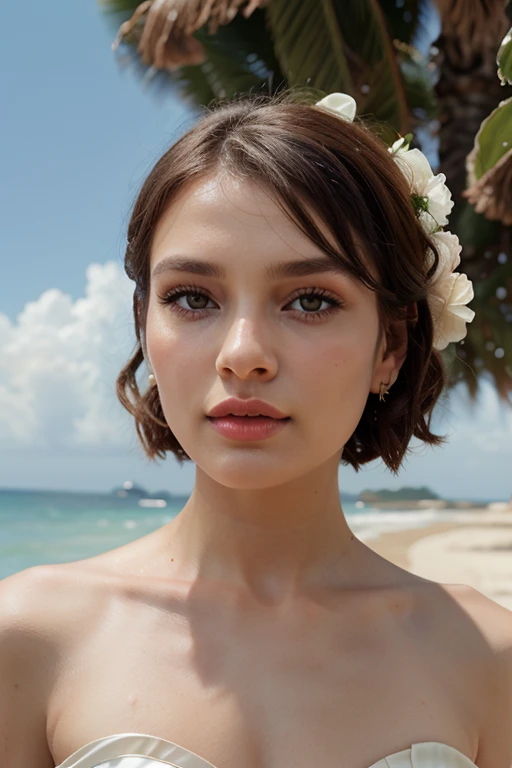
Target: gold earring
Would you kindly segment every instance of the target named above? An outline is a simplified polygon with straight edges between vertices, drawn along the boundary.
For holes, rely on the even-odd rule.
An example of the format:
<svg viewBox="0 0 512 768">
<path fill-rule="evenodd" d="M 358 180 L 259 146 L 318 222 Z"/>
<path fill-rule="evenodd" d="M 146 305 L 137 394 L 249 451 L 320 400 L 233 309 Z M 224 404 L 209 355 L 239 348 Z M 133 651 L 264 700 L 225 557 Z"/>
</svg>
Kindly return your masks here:
<svg viewBox="0 0 512 768">
<path fill-rule="evenodd" d="M 150 373 L 148 377 L 149 381 L 151 385 L 156 385 L 156 380 L 154 374 Z"/>
<path fill-rule="evenodd" d="M 384 401 L 385 396 L 388 392 L 387 386 L 382 382 L 380 384 L 379 397 L 379 401 Z"/>
</svg>

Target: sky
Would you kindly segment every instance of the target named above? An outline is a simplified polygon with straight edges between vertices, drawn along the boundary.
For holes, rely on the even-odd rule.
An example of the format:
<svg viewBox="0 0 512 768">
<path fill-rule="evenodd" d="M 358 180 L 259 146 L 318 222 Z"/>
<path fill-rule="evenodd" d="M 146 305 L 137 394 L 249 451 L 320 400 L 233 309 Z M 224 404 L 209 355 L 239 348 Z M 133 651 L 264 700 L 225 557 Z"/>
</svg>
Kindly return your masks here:
<svg viewBox="0 0 512 768">
<path fill-rule="evenodd" d="M 0 204 L 0 487 L 108 491 L 129 479 L 151 491 L 166 490 L 180 495 L 192 491 L 196 466 L 191 462 L 180 467 L 173 456 L 153 464 L 146 459 L 138 443 L 131 419 L 115 398 L 114 381 L 135 343 L 130 309 L 133 286 L 122 269 L 126 224 L 139 187 L 156 160 L 196 119 L 187 106 L 172 94 L 160 99 L 129 71 L 122 69 L 110 47 L 116 32 L 93 0 L 41 2 L 4 0 L 2 17 L 5 33 L 0 52 L 0 74 L 3 99 Z M 411 453 L 397 477 L 376 460 L 357 473 L 349 467 L 340 467 L 339 486 L 344 491 L 426 485 L 444 497 L 465 500 L 507 500 L 512 492 L 512 410 L 499 403 L 491 384 L 483 381 L 476 406 L 471 404 L 464 388 L 458 387 L 438 407 L 431 427 L 449 436 L 448 445 L 434 449 L 413 440 Z"/>
</svg>

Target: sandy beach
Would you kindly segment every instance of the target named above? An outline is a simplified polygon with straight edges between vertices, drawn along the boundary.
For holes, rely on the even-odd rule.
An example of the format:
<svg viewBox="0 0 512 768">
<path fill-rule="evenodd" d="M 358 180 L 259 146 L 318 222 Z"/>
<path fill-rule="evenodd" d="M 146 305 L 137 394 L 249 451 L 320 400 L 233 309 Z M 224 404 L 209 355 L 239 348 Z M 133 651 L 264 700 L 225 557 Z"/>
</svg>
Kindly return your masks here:
<svg viewBox="0 0 512 768">
<path fill-rule="evenodd" d="M 395 564 L 419 576 L 443 583 L 460 583 L 472 586 L 496 602 L 512 611 L 512 509 L 506 510 L 504 504 L 502 509 L 475 508 L 466 510 L 456 510 L 460 515 L 456 521 L 439 522 L 422 528 L 383 533 L 377 538 L 364 542 L 372 549 Z"/>
</svg>

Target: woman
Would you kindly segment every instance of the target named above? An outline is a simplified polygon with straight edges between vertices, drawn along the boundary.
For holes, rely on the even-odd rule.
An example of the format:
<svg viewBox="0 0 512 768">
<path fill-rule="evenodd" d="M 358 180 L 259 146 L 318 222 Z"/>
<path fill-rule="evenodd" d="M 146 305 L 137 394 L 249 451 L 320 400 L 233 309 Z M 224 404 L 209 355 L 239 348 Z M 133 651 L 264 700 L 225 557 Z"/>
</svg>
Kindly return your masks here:
<svg viewBox="0 0 512 768">
<path fill-rule="evenodd" d="M 214 108 L 161 157 L 144 183 L 129 223 L 125 270 L 135 282 L 134 309 L 137 349 L 117 380 L 119 399 L 133 415 L 140 440 L 149 459 L 170 454 L 196 463 L 196 483 L 184 510 L 168 524 L 126 546 L 83 561 L 26 570 L 3 584 L 3 700 L 4 768 L 151 768 L 165 764 L 186 768 L 507 768 L 512 756 L 512 743 L 503 714 L 510 705 L 510 613 L 467 586 L 439 584 L 417 577 L 383 559 L 353 535 L 344 517 L 337 481 L 340 461 L 357 469 L 379 456 L 394 473 L 398 472 L 412 436 L 434 446 L 444 439 L 430 432 L 430 417 L 446 381 L 439 349 L 464 336 L 471 290 L 466 277 L 453 275 L 461 250 L 454 236 L 440 230 L 452 205 L 440 177 L 432 177 L 418 194 L 418 160 L 400 140 L 391 152 L 363 124 L 354 122 L 354 101 L 333 93 L 316 105 L 295 102 L 290 96 L 246 98 Z M 150 380 L 137 375 L 144 361 Z"/>
</svg>

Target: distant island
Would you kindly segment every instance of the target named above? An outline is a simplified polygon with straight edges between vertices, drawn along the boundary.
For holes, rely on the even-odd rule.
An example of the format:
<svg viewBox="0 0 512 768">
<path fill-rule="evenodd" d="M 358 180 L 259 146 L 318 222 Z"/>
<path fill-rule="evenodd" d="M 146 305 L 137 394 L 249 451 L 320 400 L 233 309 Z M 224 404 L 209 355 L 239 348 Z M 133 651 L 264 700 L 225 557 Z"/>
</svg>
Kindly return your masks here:
<svg viewBox="0 0 512 768">
<path fill-rule="evenodd" d="M 363 491 L 358 497 L 360 501 L 373 504 L 377 502 L 386 501 L 405 501 L 430 500 L 439 500 L 441 497 L 425 485 L 420 487 L 405 487 L 395 490 L 384 489 L 373 491 L 368 489 Z"/>
<path fill-rule="evenodd" d="M 68 500 L 71 506 L 77 509 L 92 503 L 104 504 L 107 498 L 112 506 L 119 507 L 164 508 L 168 506 L 186 505 L 191 494 L 183 493 L 176 494 L 166 490 L 151 492 L 129 480 L 109 491 L 96 491 L 0 487 L 0 499 L 16 494 L 50 499 L 57 495 L 60 501 Z M 353 494 L 342 490 L 339 494 L 341 504 L 354 505 L 360 511 L 377 510 L 386 510 L 457 509 L 482 508 L 494 503 L 503 504 L 505 500 L 489 499 L 471 500 L 467 498 L 446 499 L 433 492 L 427 485 L 417 487 L 405 487 L 395 490 L 384 489 L 374 490 L 367 488 L 359 494 Z M 512 499 L 506 504 L 512 504 Z"/>
<path fill-rule="evenodd" d="M 490 502 L 486 501 L 471 501 L 467 499 L 444 499 L 426 486 L 419 487 L 403 487 L 397 490 L 381 489 L 376 491 L 368 489 L 364 490 L 359 496 L 355 506 L 371 506 L 383 509 L 406 510 L 435 508 L 433 509 L 458 509 L 481 508 Z"/>
</svg>

